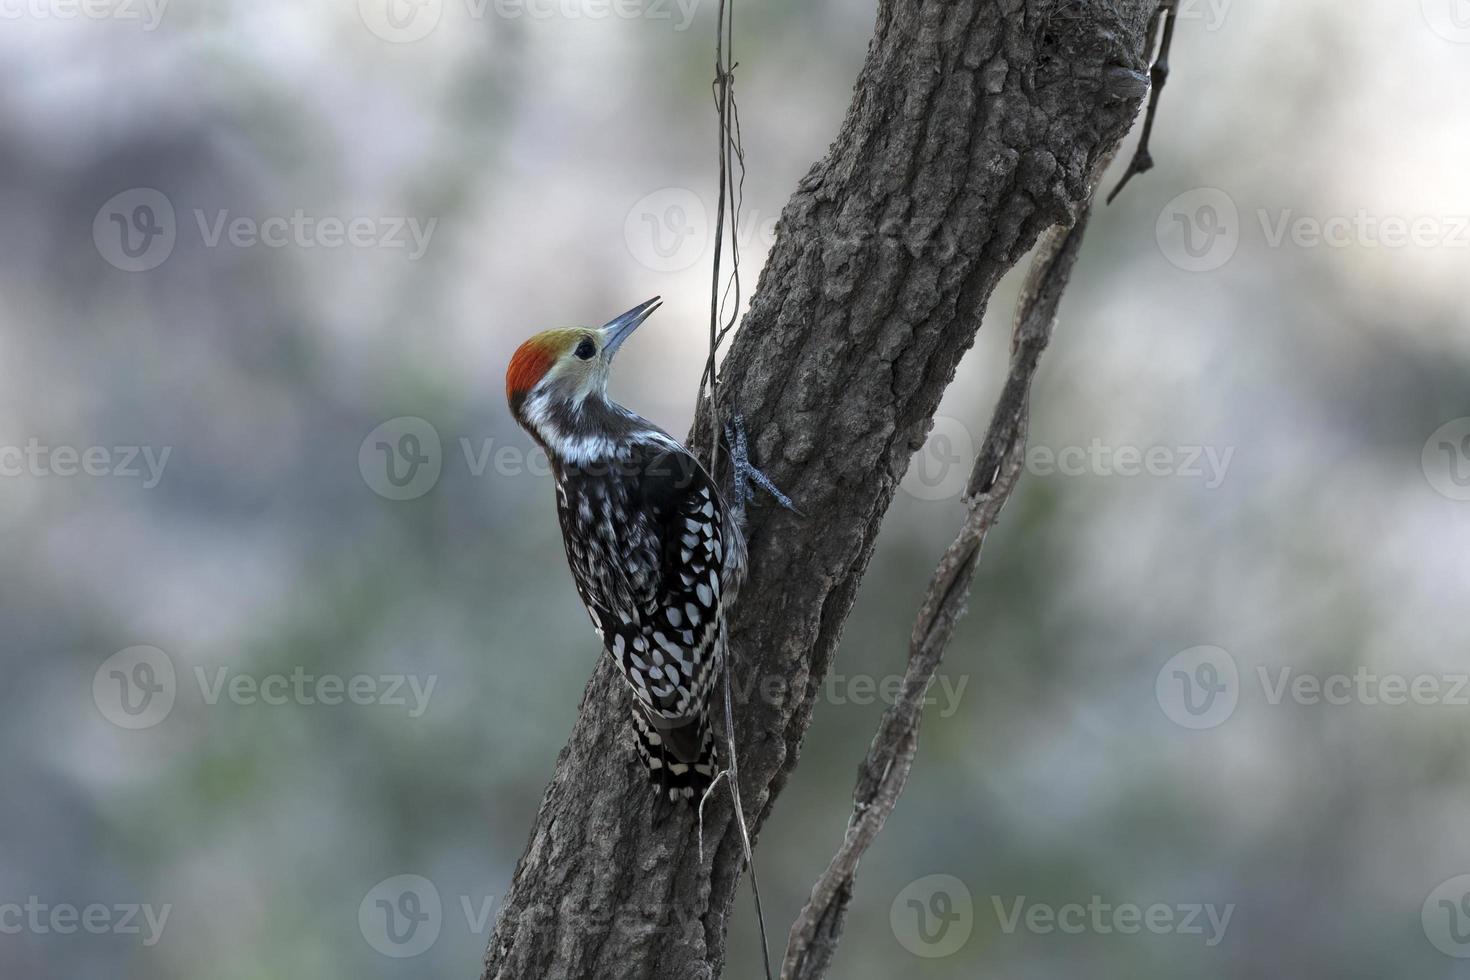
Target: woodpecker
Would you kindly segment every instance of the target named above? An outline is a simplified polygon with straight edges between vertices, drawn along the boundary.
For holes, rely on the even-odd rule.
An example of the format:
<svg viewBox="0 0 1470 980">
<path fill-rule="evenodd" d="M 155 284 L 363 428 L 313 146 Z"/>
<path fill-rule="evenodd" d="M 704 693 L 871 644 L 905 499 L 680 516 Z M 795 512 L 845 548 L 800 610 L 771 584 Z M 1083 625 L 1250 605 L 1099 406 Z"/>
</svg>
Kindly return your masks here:
<svg viewBox="0 0 1470 980">
<path fill-rule="evenodd" d="M 732 600 L 744 573 L 745 547 L 737 516 L 725 504 L 713 480 L 695 456 L 666 431 L 607 398 L 606 385 L 611 362 L 624 341 L 660 306 L 658 296 L 595 328 L 574 327 L 540 332 L 518 348 L 507 369 L 506 394 L 512 416 L 549 455 L 565 549 L 577 590 L 608 655 L 620 671 L 632 694 L 632 718 L 636 747 L 652 781 L 676 801 L 698 801 L 718 771 L 718 753 L 708 717 L 711 696 L 719 680 L 725 645 L 723 609 Z"/>
</svg>

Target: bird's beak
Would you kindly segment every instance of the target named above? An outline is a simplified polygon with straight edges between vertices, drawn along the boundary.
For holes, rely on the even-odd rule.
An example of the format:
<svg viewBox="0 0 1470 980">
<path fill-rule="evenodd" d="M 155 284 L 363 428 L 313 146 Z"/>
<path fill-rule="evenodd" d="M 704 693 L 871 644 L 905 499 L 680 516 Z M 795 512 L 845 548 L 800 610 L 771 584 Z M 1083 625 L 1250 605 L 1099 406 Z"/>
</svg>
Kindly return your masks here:
<svg viewBox="0 0 1470 980">
<path fill-rule="evenodd" d="M 661 297 L 656 296 L 613 319 L 601 328 L 604 339 L 604 352 L 610 359 L 627 337 L 661 306 Z"/>
</svg>

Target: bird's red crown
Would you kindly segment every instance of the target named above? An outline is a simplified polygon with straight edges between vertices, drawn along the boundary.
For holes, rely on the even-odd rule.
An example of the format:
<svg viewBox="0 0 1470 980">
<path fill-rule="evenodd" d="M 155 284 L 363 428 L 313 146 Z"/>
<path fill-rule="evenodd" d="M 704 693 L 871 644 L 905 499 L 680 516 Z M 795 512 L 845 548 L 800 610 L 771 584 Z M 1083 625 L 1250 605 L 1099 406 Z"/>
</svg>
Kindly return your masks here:
<svg viewBox="0 0 1470 980">
<path fill-rule="evenodd" d="M 535 335 L 520 346 L 511 358 L 506 375 L 506 399 L 513 405 L 533 389 L 566 351 L 571 341 L 578 333 L 575 329 L 548 331 Z"/>
</svg>

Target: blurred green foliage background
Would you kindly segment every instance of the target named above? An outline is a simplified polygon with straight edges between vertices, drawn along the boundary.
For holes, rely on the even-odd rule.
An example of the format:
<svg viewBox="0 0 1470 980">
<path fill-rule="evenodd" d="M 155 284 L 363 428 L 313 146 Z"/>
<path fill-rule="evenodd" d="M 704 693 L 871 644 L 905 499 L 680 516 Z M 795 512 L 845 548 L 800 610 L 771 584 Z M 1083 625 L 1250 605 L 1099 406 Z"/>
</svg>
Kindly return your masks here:
<svg viewBox="0 0 1470 980">
<path fill-rule="evenodd" d="M 623 17 L 588 2 L 383 4 L 376 1 L 174 0 L 157 20 L 68 15 L 61 0 L 36 0 L 0 23 L 0 205 L 9 244 L 0 260 L 0 448 L 0 615 L 6 683 L 0 689 L 0 977 L 197 979 L 472 977 L 597 651 L 565 568 L 549 483 L 504 409 L 500 380 L 515 344 L 545 326 L 602 321 L 654 293 L 668 302 L 621 355 L 613 394 L 678 434 L 687 430 L 703 354 L 715 148 L 710 97 L 714 3 L 650 3 Z M 1470 265 L 1466 41 L 1450 3 L 1252 5 L 1185 2 L 1153 150 L 1160 165 L 1096 217 L 1034 395 L 1033 465 L 991 539 L 903 800 L 863 867 L 835 977 L 1470 977 L 1470 902 L 1457 908 L 1470 868 L 1467 707 L 1449 694 L 1465 671 L 1470 497 Z M 921 589 L 963 510 L 957 496 L 1003 368 L 1015 276 L 1004 284 L 887 521 L 794 778 L 761 837 L 758 855 L 774 937 L 783 935 L 843 833 L 855 771 L 884 705 L 862 685 L 899 673 Z M 740 0 L 735 58 L 747 161 L 741 254 L 751 284 L 786 196 L 836 133 L 873 24 L 872 2 Z M 1006 927 L 1013 909 L 1095 903 L 1231 908 L 1223 936 L 1150 929 Z M 428 879 L 440 900 L 436 939 L 411 959 L 381 953 L 368 926 L 378 883 L 406 873 Z M 439 477 L 409 499 L 393 500 L 371 434 L 408 416 L 433 428 Z M 1188 728 L 1170 658 L 1207 645 L 1235 667 L 1232 712 Z M 109 662 L 131 682 L 139 645 L 160 650 L 172 672 L 172 709 L 145 728 L 122 727 Z M 371 678 L 374 704 L 208 694 L 222 676 Z M 1279 680 L 1363 673 L 1439 682 L 1434 704 L 1277 693 Z M 754 926 L 743 894 L 731 936 L 730 977 L 756 976 Z M 97 935 L 24 912 L 26 903 L 110 909 Z M 950 951 L 914 939 L 921 906 L 955 913 Z M 119 472 L 128 446 L 170 451 L 156 485 Z M 159 936 L 126 932 L 115 906 L 170 907 Z M 434 685 L 422 708 L 382 703 L 388 676 Z M 74 473 L 56 447 L 107 449 L 108 475 Z M 1157 473 L 1119 474 L 1122 448 L 1165 448 Z M 365 244 L 331 243 L 330 221 L 363 224 Z M 139 187 L 159 192 L 171 211 L 139 212 Z M 1425 229 L 1416 241 L 1391 244 L 1393 219 Z"/>
</svg>

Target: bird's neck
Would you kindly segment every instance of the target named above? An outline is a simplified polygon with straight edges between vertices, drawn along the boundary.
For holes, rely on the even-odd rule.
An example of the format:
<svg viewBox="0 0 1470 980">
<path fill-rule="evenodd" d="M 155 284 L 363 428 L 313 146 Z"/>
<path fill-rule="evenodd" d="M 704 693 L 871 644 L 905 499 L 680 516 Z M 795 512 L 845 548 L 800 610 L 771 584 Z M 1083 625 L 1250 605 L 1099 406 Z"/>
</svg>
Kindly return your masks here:
<svg viewBox="0 0 1470 980">
<path fill-rule="evenodd" d="M 520 421 L 555 462 L 565 466 L 580 467 L 616 459 L 631 443 L 644 439 L 670 438 L 654 424 L 604 397 L 594 394 L 576 403 L 561 399 L 531 396 L 524 405 Z"/>
</svg>

